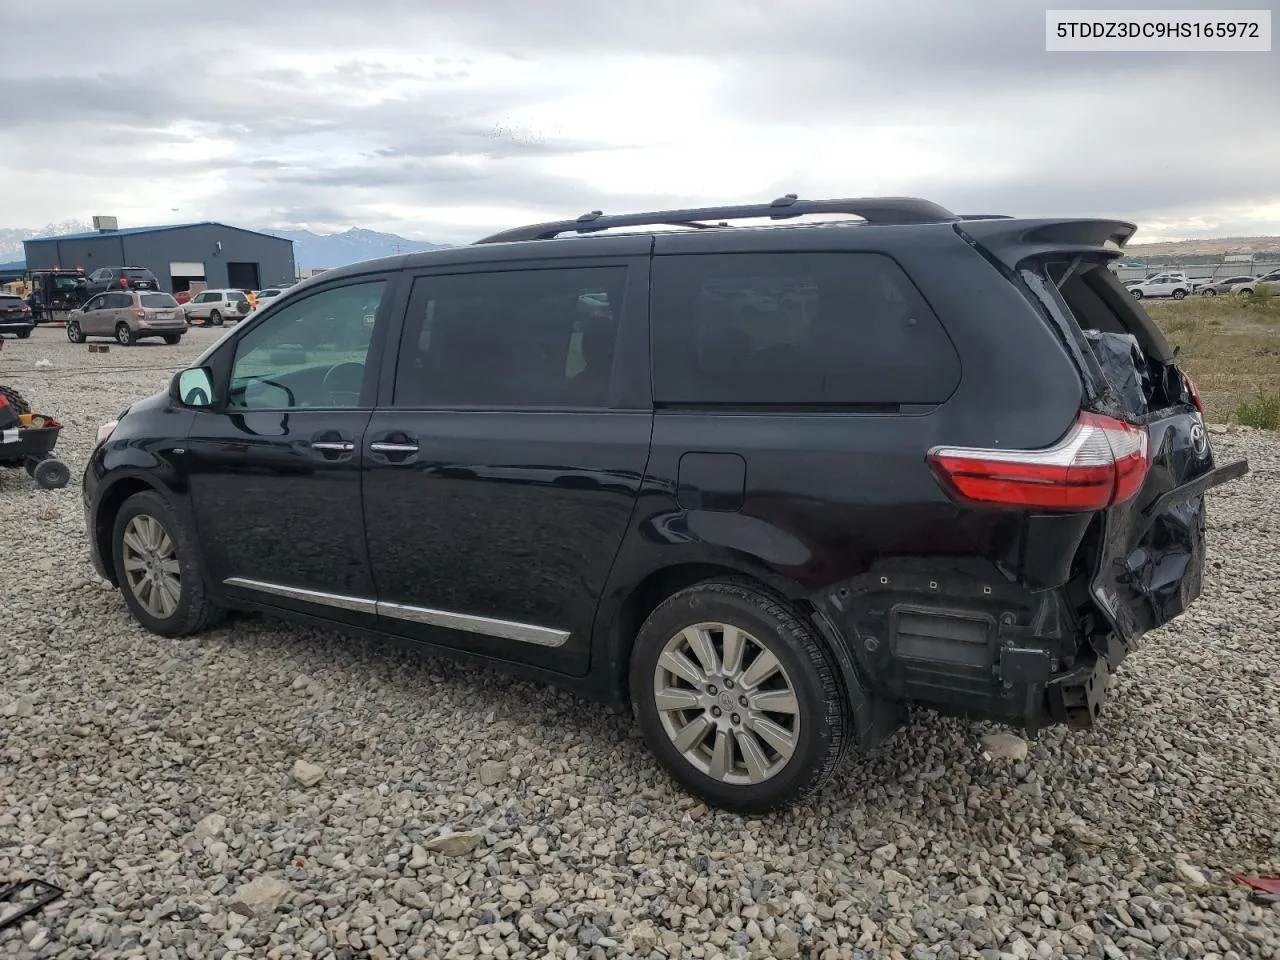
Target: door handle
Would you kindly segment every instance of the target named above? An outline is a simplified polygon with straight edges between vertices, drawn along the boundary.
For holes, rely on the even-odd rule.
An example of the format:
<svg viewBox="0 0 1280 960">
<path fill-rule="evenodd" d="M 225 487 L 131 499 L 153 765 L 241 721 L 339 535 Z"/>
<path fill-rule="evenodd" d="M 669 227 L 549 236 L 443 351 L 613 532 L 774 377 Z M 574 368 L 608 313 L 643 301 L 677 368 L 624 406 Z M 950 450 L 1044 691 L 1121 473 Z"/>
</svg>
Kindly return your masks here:
<svg viewBox="0 0 1280 960">
<path fill-rule="evenodd" d="M 382 453 L 398 453 L 402 454 L 415 453 L 420 449 L 417 443 L 406 443 L 379 441 L 371 443 L 370 448 L 372 451 Z"/>
<path fill-rule="evenodd" d="M 318 450 L 330 452 L 353 452 L 355 448 L 355 444 L 351 442 L 339 441 L 317 441 L 311 443 L 311 447 Z"/>
</svg>

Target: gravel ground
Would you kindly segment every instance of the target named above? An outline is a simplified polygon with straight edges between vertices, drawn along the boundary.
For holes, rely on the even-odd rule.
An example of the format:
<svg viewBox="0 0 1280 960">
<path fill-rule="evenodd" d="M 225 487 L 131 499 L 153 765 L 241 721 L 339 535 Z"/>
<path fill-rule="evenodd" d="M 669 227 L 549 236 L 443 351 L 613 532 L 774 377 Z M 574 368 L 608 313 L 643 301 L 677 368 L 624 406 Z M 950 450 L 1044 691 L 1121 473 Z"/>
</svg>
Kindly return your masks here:
<svg viewBox="0 0 1280 960">
<path fill-rule="evenodd" d="M 93 355 L 43 328 L 28 342 L 5 342 L 0 377 L 68 424 L 60 447 L 74 482 L 56 493 L 37 491 L 22 472 L 0 471 L 0 879 L 40 877 L 65 886 L 67 896 L 0 936 L 0 957 L 628 957 L 1280 957 L 1280 904 L 1253 900 L 1228 872 L 1280 873 L 1280 614 L 1274 589 L 1280 564 L 1280 444 L 1274 436 L 1214 430 L 1219 456 L 1248 454 L 1254 473 L 1212 497 L 1207 591 L 1190 615 L 1154 635 L 1126 664 L 1097 732 L 1046 731 L 1023 759 L 986 756 L 982 726 L 924 715 L 807 806 L 757 821 L 708 810 L 669 786 L 628 722 L 569 696 L 486 671 L 259 618 L 243 618 L 194 641 L 166 641 L 144 633 L 87 564 L 78 481 L 96 426 L 132 398 L 155 390 L 217 335 L 198 329 L 180 347 L 146 346 Z"/>
</svg>

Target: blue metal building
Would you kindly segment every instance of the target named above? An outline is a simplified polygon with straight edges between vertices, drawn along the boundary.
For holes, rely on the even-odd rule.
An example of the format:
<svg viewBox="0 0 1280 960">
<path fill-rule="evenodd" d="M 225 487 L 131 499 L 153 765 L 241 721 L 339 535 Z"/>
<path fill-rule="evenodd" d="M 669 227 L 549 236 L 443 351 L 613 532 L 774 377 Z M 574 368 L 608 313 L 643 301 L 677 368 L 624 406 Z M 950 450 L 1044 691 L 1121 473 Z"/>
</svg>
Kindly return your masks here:
<svg viewBox="0 0 1280 960">
<path fill-rule="evenodd" d="M 58 267 L 65 269 L 83 268 L 89 274 L 103 267 L 146 267 L 154 273 L 163 289 L 175 293 L 192 287 L 257 289 L 297 279 L 292 240 L 215 222 L 118 229 L 102 229 L 92 232 L 24 240 L 27 267 L 32 269 Z"/>
</svg>

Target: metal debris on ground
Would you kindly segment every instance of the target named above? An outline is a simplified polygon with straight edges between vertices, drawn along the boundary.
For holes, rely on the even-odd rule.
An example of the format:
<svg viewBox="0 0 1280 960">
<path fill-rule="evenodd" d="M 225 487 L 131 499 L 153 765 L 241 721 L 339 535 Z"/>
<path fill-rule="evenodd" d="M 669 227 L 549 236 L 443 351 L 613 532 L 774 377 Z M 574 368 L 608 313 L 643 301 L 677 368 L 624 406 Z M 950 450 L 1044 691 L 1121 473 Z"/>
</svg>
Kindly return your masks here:
<svg viewBox="0 0 1280 960">
<path fill-rule="evenodd" d="M 10 927 L 23 918 L 32 914 L 44 906 L 63 896 L 64 892 L 61 888 L 37 879 L 31 879 L 24 881 L 17 881 L 0 885 L 0 930 Z M 4 908 L 16 902 L 19 895 L 26 891 L 34 892 L 34 899 L 19 905 L 16 911 L 6 914 Z"/>
</svg>

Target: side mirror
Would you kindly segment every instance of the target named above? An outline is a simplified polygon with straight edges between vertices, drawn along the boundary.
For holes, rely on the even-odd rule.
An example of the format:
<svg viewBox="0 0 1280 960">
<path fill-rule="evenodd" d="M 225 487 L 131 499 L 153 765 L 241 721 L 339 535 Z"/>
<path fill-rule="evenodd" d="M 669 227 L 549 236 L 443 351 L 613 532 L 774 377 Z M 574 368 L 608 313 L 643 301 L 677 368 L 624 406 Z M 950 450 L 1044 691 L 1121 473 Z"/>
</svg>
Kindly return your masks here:
<svg viewBox="0 0 1280 960">
<path fill-rule="evenodd" d="M 207 368 L 197 367 L 180 371 L 171 381 L 170 396 L 179 404 L 190 407 L 212 407 L 214 391 L 212 378 Z"/>
</svg>

